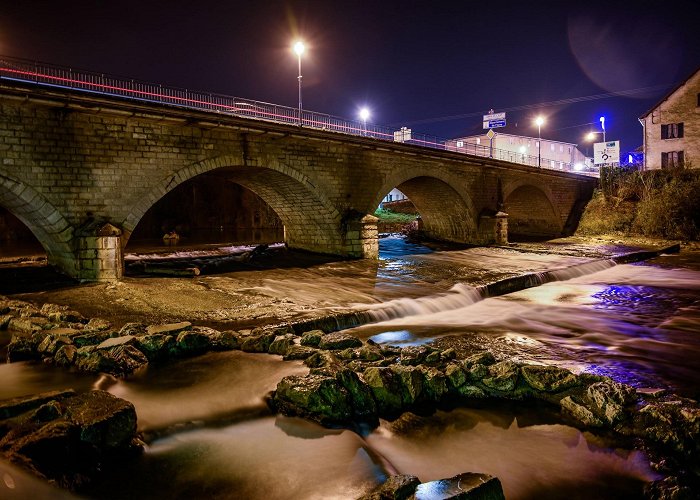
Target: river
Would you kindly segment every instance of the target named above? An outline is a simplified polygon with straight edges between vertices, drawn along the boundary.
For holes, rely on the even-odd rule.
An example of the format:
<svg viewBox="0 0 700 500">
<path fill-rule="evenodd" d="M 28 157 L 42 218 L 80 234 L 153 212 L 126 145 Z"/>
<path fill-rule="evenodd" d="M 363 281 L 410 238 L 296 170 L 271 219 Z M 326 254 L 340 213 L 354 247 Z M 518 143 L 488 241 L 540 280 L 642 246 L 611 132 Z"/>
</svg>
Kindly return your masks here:
<svg viewBox="0 0 700 500">
<path fill-rule="evenodd" d="M 356 498 L 393 473 L 416 474 L 423 482 L 469 471 L 490 473 L 500 478 L 508 499 L 561 498 L 639 498 L 644 483 L 655 477 L 642 453 L 610 440 L 563 424 L 551 410 L 520 405 L 496 405 L 440 411 L 430 416 L 406 415 L 361 435 L 347 430 L 325 429 L 311 422 L 270 414 L 263 398 L 283 376 L 307 372 L 302 363 L 282 362 L 280 357 L 236 352 L 215 353 L 158 366 L 125 380 L 66 372 L 51 366 L 22 363 L 0 366 L 0 399 L 70 386 L 80 391 L 97 386 L 134 403 L 147 446 L 143 456 L 106 473 L 84 496 L 88 498 L 233 498 L 268 499 Z M 274 271 L 244 292 L 279 299 L 291 295 L 299 303 L 333 308 L 373 309 L 378 322 L 351 330 L 359 336 L 397 345 L 452 341 L 523 361 L 559 364 L 573 370 L 604 374 L 637 387 L 666 388 L 697 399 L 700 386 L 700 256 L 696 253 L 664 256 L 642 264 L 620 265 L 595 259 L 594 253 L 479 249 L 437 251 L 393 237 L 380 240 L 380 263 L 336 262 Z M 474 289 L 495 278 L 558 268 L 561 280 L 499 297 L 485 297 Z M 27 477 L 11 470 L 15 491 L 32 492 L 33 498 L 51 497 Z"/>
</svg>

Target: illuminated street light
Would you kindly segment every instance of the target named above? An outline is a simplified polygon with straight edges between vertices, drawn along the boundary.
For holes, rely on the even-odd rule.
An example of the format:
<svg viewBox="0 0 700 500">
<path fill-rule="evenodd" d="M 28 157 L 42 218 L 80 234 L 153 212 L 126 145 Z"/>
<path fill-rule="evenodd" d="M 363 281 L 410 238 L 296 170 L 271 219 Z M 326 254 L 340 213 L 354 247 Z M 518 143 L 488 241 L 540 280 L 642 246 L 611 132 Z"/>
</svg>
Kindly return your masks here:
<svg viewBox="0 0 700 500">
<path fill-rule="evenodd" d="M 606 142 L 605 135 L 605 118 L 606 117 L 602 116 L 598 119 L 600 120 L 603 137 L 603 142 Z"/>
<path fill-rule="evenodd" d="M 535 124 L 537 125 L 538 129 L 538 167 L 542 166 L 541 165 L 541 127 L 545 122 L 545 121 L 544 117 L 540 116 L 538 116 L 535 120 Z"/>
<path fill-rule="evenodd" d="M 301 126 L 302 124 L 302 84 L 301 61 L 301 57 L 305 50 L 305 44 L 301 41 L 297 41 L 293 46 L 293 50 L 296 54 L 298 59 L 298 125 Z"/>
<path fill-rule="evenodd" d="M 522 156 L 521 157 L 521 162 L 524 163 L 525 163 L 525 159 L 526 147 L 523 145 L 519 147 L 519 151 Z"/>
<path fill-rule="evenodd" d="M 364 107 L 360 109 L 359 114 L 360 117 L 363 122 L 363 135 L 367 135 L 367 131 L 366 122 L 370 115 L 370 112 L 368 108 Z"/>
</svg>

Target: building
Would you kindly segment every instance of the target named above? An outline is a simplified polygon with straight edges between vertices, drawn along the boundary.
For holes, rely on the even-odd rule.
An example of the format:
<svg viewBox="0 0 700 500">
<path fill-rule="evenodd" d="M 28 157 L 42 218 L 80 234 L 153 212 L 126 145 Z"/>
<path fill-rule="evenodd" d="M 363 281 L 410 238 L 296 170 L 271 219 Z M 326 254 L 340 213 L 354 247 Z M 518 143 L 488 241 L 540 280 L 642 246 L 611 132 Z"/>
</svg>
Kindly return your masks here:
<svg viewBox="0 0 700 500">
<path fill-rule="evenodd" d="M 405 194 L 396 188 L 394 188 L 384 197 L 380 205 L 382 207 L 385 203 L 389 203 L 398 201 L 402 201 L 408 199 Z"/>
<path fill-rule="evenodd" d="M 558 170 L 582 172 L 591 170 L 590 163 L 586 161 L 586 156 L 578 150 L 577 144 L 563 142 L 546 139 L 541 139 L 541 150 L 538 138 L 498 132 L 494 128 L 494 135 L 490 139 L 487 134 L 476 135 L 452 139 L 446 142 L 446 149 L 469 154 L 490 157 L 497 159 Z"/>
<path fill-rule="evenodd" d="M 683 166 L 692 166 L 700 169 L 700 68 L 666 95 L 651 109 L 639 118 L 643 131 L 644 140 L 643 145 L 644 170 L 650 170 Z"/>
</svg>

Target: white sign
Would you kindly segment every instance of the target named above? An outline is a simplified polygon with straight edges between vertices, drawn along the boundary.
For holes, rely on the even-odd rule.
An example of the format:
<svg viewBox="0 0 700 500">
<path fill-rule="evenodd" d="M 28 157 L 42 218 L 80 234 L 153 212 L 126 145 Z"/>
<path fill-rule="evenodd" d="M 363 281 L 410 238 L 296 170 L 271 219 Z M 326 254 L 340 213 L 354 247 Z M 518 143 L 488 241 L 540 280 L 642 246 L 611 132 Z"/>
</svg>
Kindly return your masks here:
<svg viewBox="0 0 700 500">
<path fill-rule="evenodd" d="M 504 120 L 506 119 L 506 115 L 505 111 L 500 113 L 495 113 L 484 115 L 483 116 L 483 121 L 498 120 Z"/>
<path fill-rule="evenodd" d="M 506 126 L 506 112 L 501 112 L 499 113 L 490 113 L 486 115 L 483 115 L 483 128 L 488 129 L 502 127 Z"/>
<path fill-rule="evenodd" d="M 412 130 L 406 127 L 401 127 L 401 129 L 397 131 L 394 131 L 394 141 L 397 142 L 405 142 L 411 140 L 411 134 Z"/>
<path fill-rule="evenodd" d="M 619 141 L 613 141 L 609 142 L 594 143 L 594 165 L 602 165 L 619 163 L 620 149 Z"/>
</svg>

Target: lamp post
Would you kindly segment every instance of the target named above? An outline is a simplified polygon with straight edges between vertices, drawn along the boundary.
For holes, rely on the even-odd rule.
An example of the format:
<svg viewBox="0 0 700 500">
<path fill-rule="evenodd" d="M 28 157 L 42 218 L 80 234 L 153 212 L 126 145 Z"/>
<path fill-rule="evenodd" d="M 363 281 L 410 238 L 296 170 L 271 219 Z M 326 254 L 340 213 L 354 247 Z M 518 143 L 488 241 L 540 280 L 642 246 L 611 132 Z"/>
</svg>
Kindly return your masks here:
<svg viewBox="0 0 700 500">
<path fill-rule="evenodd" d="M 535 120 L 535 124 L 537 125 L 538 129 L 538 167 L 541 167 L 541 127 L 544 123 L 545 121 L 543 117 L 542 116 L 538 116 Z"/>
<path fill-rule="evenodd" d="M 293 51 L 297 54 L 298 62 L 298 125 L 301 126 L 302 124 L 302 84 L 301 61 L 301 57 L 305 50 L 304 42 L 298 40 L 293 47 Z"/>
<path fill-rule="evenodd" d="M 606 117 L 602 116 L 598 119 L 600 120 L 603 137 L 603 141 L 604 143 L 606 142 L 605 135 L 606 131 L 605 130 L 605 118 Z"/>
<path fill-rule="evenodd" d="M 363 135 L 367 136 L 367 129 L 366 125 L 367 121 L 370 115 L 368 108 L 364 107 L 360 109 L 359 114 L 360 117 L 363 122 Z"/>
</svg>

